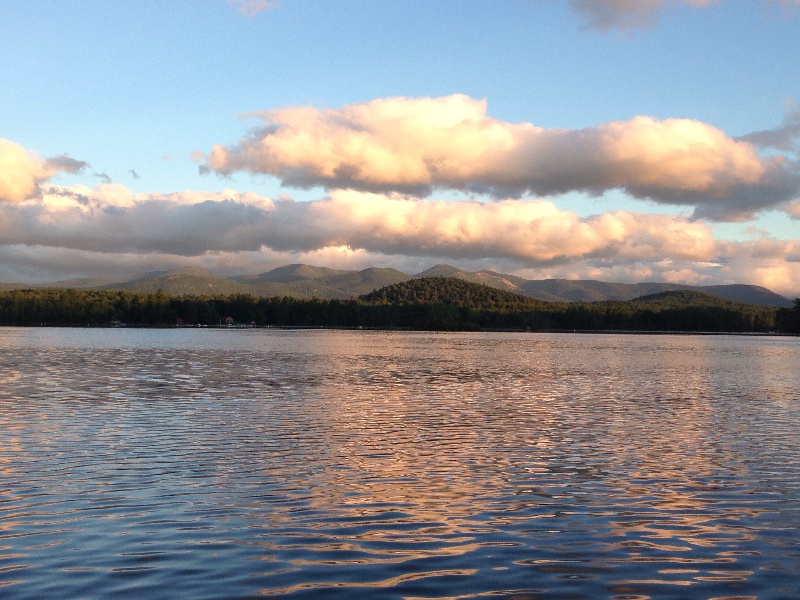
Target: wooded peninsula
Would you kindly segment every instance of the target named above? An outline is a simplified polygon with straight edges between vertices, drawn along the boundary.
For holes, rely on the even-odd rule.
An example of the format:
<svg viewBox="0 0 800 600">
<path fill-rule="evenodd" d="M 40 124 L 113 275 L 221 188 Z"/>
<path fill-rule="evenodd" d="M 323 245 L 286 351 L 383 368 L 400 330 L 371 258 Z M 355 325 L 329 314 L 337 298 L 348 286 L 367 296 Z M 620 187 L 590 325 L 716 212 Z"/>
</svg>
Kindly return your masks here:
<svg viewBox="0 0 800 600">
<path fill-rule="evenodd" d="M 0 326 L 82 326 L 179 327 L 183 326 L 312 327 L 431 330 L 634 331 L 682 332 L 800 333 L 800 299 L 795 299 L 793 308 L 781 308 L 736 302 L 699 292 L 685 290 L 659 293 L 627 301 L 579 302 L 547 302 L 451 277 L 428 277 L 398 283 L 348 300 L 310 298 L 262 297 L 246 294 L 218 295 L 174 295 L 125 291 L 58 289 L 28 289 L 0 292 Z"/>
</svg>

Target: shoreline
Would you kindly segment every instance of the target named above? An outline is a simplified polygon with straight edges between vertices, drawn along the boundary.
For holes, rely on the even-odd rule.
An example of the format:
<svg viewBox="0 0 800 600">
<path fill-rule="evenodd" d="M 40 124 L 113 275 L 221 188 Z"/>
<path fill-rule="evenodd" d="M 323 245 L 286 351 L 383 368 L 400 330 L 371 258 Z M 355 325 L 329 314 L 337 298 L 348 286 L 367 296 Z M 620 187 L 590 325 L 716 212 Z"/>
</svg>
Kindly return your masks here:
<svg viewBox="0 0 800 600">
<path fill-rule="evenodd" d="M 0 329 L 49 329 L 136 330 L 203 330 L 226 331 L 261 330 L 314 331 L 414 332 L 419 333 L 511 333 L 556 334 L 610 335 L 617 334 L 624 335 L 727 336 L 765 337 L 800 337 L 800 334 L 785 332 L 698 331 L 684 330 L 653 330 L 577 329 L 529 329 L 507 328 L 453 329 L 421 329 L 402 327 L 331 326 L 275 325 L 115 325 L 44 324 L 36 325 L 14 325 L 0 324 Z"/>
</svg>

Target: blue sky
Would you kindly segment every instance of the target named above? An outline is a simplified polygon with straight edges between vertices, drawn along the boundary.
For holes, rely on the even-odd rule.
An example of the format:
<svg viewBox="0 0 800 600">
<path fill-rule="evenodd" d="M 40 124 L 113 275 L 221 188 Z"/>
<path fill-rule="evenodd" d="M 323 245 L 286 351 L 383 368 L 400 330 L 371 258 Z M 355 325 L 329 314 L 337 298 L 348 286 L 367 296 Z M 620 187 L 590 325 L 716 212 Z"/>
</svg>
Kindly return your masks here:
<svg viewBox="0 0 800 600">
<path fill-rule="evenodd" d="M 254 273 L 294 261 L 348 268 L 391 266 L 413 272 L 441 262 L 537 277 L 579 277 L 621 281 L 664 280 L 692 283 L 755 282 L 789 295 L 800 293 L 800 252 L 796 121 L 800 96 L 800 2 L 783 0 L 646 0 L 357 1 L 295 0 L 260 2 L 214 0 L 126 2 L 19 0 L 1 3 L 0 132 L 9 157 L 0 170 L 0 281 L 42 281 L 79 276 L 123 274 L 194 263 L 222 273 Z M 448 148 L 448 129 L 429 143 L 423 134 L 459 109 L 475 127 Z M 21 150 L 33 162 L 25 194 L 2 180 L 20 172 Z M 432 166 L 423 183 L 395 167 L 417 161 Z M 375 156 L 391 147 L 391 175 L 376 172 Z M 642 157 L 663 145 L 673 150 L 632 167 L 640 153 L 630 144 L 641 144 Z M 784 145 L 756 143 L 749 133 L 770 130 Z M 491 148 L 501 138 L 521 150 L 499 155 Z M 316 154 L 330 144 L 337 175 Z M 422 129 L 412 135 L 405 120 L 424 113 Z M 613 158 L 582 171 L 598 152 Z M 670 172 L 644 172 L 674 158 Z M 238 216 L 245 206 L 250 213 L 247 232 Z M 390 117 L 379 105 L 396 98 Z M 351 152 L 362 143 L 364 163 Z M 692 159 L 685 176 L 678 167 Z M 575 165 L 550 177 L 564 163 Z M 366 142 L 356 131 L 374 133 Z"/>
</svg>

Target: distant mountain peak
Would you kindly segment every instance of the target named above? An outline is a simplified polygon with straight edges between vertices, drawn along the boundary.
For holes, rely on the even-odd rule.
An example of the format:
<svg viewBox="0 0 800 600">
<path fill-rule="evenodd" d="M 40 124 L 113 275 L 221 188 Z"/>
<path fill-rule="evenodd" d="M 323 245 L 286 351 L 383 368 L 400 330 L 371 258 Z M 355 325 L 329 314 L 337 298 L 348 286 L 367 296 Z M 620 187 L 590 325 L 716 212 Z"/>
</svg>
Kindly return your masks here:
<svg viewBox="0 0 800 600">
<path fill-rule="evenodd" d="M 253 277 L 243 278 L 239 278 L 240 281 L 245 281 L 249 283 L 264 283 L 268 282 L 277 283 L 290 283 L 313 279 L 317 279 L 328 276 L 347 273 L 348 271 L 334 269 L 326 267 L 320 267 L 299 263 L 295 263 L 279 267 Z"/>
<path fill-rule="evenodd" d="M 221 276 L 219 276 L 207 270 L 200 267 L 188 266 L 167 270 L 163 275 L 165 277 L 185 276 L 217 278 Z"/>
<path fill-rule="evenodd" d="M 107 279 L 92 278 L 67 280 L 45 284 L 2 284 L 2 289 L 58 288 L 93 289 L 118 289 L 134 291 L 153 291 L 160 289 L 168 293 L 185 294 L 218 294 L 245 293 L 263 296 L 312 297 L 325 298 L 350 298 L 411 279 L 434 277 L 451 277 L 519 294 L 539 300 L 555 302 L 585 302 L 619 300 L 630 300 L 649 295 L 678 290 L 687 290 L 707 293 L 727 300 L 776 307 L 793 307 L 792 301 L 761 286 L 741 284 L 698 286 L 658 282 L 645 282 L 632 284 L 585 280 L 552 279 L 532 280 L 488 270 L 469 272 L 447 264 L 440 263 L 412 277 L 396 269 L 384 267 L 370 267 L 360 270 L 342 270 L 295 263 L 276 268 L 256 276 L 223 277 L 200 267 L 182 267 L 169 270 L 144 273 L 129 278 Z"/>
<path fill-rule="evenodd" d="M 434 277 L 440 277 L 455 276 L 458 274 L 465 274 L 466 272 L 450 265 L 441 263 L 443 264 L 438 264 L 426 270 L 415 275 L 415 278 Z"/>
</svg>

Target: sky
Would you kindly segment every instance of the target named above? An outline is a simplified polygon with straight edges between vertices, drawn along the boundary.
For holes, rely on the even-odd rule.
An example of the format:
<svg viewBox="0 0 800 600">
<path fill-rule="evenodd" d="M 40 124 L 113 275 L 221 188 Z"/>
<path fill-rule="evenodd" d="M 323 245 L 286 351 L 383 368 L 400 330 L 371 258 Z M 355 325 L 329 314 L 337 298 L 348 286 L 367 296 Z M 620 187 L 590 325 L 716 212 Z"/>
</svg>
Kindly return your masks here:
<svg viewBox="0 0 800 600">
<path fill-rule="evenodd" d="M 800 0 L 136 0 L 0 0 L 0 282 L 38 283 L 81 277 L 122 277 L 185 266 L 203 267 L 221 275 L 257 274 L 292 262 L 346 269 L 391 266 L 413 275 L 442 262 L 468 270 L 489 269 L 533 279 L 562 278 L 621 282 L 662 281 L 698 285 L 741 283 L 761 285 L 794 299 L 800 292 Z"/>
</svg>

